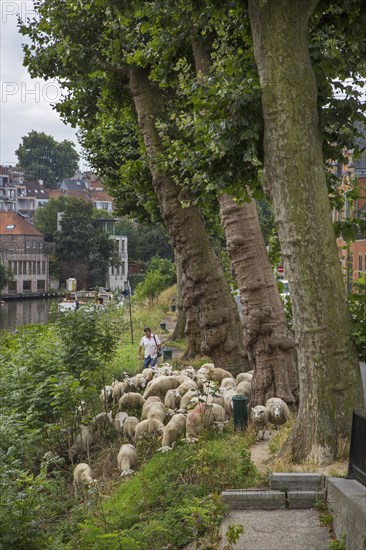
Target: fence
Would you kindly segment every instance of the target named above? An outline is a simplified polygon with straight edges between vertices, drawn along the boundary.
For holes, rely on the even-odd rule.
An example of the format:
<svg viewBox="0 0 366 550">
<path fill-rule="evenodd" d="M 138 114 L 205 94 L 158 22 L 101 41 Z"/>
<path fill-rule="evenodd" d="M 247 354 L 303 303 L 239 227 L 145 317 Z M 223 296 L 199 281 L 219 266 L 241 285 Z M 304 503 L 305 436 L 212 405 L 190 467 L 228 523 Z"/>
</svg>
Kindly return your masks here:
<svg viewBox="0 0 366 550">
<path fill-rule="evenodd" d="M 366 415 L 359 412 L 353 411 L 351 441 L 348 473 L 348 477 L 353 478 L 366 487 Z"/>
</svg>

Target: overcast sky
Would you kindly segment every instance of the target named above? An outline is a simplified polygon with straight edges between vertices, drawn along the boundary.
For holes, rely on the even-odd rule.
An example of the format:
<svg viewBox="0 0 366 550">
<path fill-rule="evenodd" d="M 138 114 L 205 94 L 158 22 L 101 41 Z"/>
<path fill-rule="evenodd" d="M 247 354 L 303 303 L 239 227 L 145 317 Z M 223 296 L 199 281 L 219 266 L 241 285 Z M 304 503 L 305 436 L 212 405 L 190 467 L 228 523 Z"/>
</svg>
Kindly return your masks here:
<svg viewBox="0 0 366 550">
<path fill-rule="evenodd" d="M 0 113 L 0 164 L 5 165 L 14 164 L 18 161 L 15 152 L 21 142 L 21 138 L 33 130 L 52 135 L 58 142 L 67 139 L 74 142 L 79 153 L 81 147 L 77 144 L 76 131 L 61 121 L 58 114 L 50 106 L 61 93 L 53 82 L 46 82 L 40 79 L 32 80 L 29 75 L 26 68 L 22 65 L 23 54 L 21 45 L 25 38 L 18 33 L 17 24 L 17 13 L 21 13 L 22 18 L 31 17 L 33 2 L 28 0 L 13 2 L 9 0 L 0 0 L 1 17 L 0 26 L 0 60 L 1 82 Z"/>
</svg>

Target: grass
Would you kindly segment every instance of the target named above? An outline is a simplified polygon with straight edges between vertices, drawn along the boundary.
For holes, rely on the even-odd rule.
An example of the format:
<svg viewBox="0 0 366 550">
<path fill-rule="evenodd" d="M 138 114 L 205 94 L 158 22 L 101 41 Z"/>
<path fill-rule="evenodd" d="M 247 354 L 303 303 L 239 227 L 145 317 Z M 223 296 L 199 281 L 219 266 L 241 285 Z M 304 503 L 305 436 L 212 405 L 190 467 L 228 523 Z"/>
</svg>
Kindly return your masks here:
<svg viewBox="0 0 366 550">
<path fill-rule="evenodd" d="M 158 550 L 169 544 L 174 548 L 180 548 L 193 539 L 195 528 L 192 522 L 192 517 L 211 518 L 216 517 L 219 524 L 224 514 L 220 499 L 213 496 L 228 488 L 257 486 L 260 478 L 250 459 L 249 445 L 252 441 L 247 439 L 245 434 L 229 433 L 219 436 L 211 431 L 207 436 L 194 445 L 180 444 L 172 451 L 166 454 L 155 453 L 154 444 L 144 448 L 139 449 L 141 467 L 133 477 L 126 481 L 118 479 L 115 488 L 98 509 L 94 508 L 93 512 L 81 525 L 79 534 L 74 542 L 79 549 L 91 549 Z M 212 525 L 208 522 L 205 530 L 211 529 Z"/>
</svg>

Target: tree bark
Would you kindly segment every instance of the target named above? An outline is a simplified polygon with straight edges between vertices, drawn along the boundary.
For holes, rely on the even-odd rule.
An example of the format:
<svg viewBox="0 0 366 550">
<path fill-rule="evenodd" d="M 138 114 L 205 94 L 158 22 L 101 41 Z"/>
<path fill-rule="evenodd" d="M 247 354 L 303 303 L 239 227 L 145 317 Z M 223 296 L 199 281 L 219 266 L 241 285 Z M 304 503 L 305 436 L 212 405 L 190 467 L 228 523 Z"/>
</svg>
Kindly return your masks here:
<svg viewBox="0 0 366 550">
<path fill-rule="evenodd" d="M 281 248 L 290 285 L 295 335 L 298 347 L 298 362 L 300 382 L 300 407 L 296 426 L 287 446 L 295 459 L 311 459 L 322 465 L 332 462 L 342 441 L 350 436 L 352 409 L 363 406 L 363 395 L 357 353 L 350 336 L 351 321 L 347 306 L 328 200 L 317 111 L 317 88 L 308 50 L 308 20 L 317 3 L 317 0 L 279 0 L 263 3 L 259 0 L 249 0 L 249 13 L 253 36 L 255 56 L 260 78 L 265 126 L 264 148 L 265 152 L 265 184 L 273 202 Z"/>
<path fill-rule="evenodd" d="M 130 88 L 148 157 L 154 188 L 160 203 L 161 214 L 175 248 L 182 260 L 182 266 L 185 277 L 184 292 L 184 301 L 188 307 L 193 303 L 197 309 L 197 320 L 201 335 L 201 348 L 203 353 L 211 357 L 216 365 L 227 369 L 235 375 L 247 368 L 248 363 L 242 339 L 238 312 L 218 259 L 212 246 L 197 208 L 191 203 L 189 195 L 177 185 L 164 163 L 164 148 L 154 122 L 164 114 L 164 100 L 162 91 L 149 81 L 147 71 L 134 67 L 130 72 Z"/>
<path fill-rule="evenodd" d="M 186 313 L 184 309 L 183 299 L 182 282 L 182 263 L 179 256 L 175 250 L 175 260 L 177 276 L 176 293 L 176 313 L 177 319 L 176 324 L 172 333 L 168 339 L 172 341 L 179 340 L 183 340 L 185 336 L 186 317 Z"/>
<path fill-rule="evenodd" d="M 255 201 L 237 204 L 229 194 L 222 194 L 219 198 L 221 219 L 224 227 L 232 271 L 239 288 L 244 317 L 243 324 L 244 344 L 248 351 L 249 360 L 254 371 L 251 400 L 251 406 L 262 405 L 271 397 L 279 397 L 293 407 L 298 403 L 298 379 L 294 336 L 288 328 L 284 311 L 260 226 Z"/>
</svg>

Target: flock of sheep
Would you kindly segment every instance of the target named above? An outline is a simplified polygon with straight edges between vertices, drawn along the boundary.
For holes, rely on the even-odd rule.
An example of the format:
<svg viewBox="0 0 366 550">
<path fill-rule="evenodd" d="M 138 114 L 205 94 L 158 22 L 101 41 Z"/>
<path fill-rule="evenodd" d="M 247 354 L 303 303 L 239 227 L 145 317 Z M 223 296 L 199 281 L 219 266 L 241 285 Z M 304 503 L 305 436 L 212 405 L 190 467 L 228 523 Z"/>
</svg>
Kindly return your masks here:
<svg viewBox="0 0 366 550">
<path fill-rule="evenodd" d="M 213 426 L 221 433 L 233 414 L 233 395 L 243 395 L 250 399 L 253 372 L 241 373 L 234 379 L 230 372 L 206 362 L 197 372 L 191 366 L 176 372 L 167 362 L 160 367 L 148 368 L 132 377 L 128 377 L 121 381 L 114 381 L 111 386 L 105 386 L 101 391 L 100 397 L 105 407 L 119 407 L 113 420 L 112 409 L 109 413 L 103 412 L 93 418 L 92 427 L 82 426 L 79 433 L 69 451 L 69 457 L 73 461 L 86 454 L 90 463 L 89 449 L 92 444 L 95 431 L 113 425 L 116 431 L 126 442 L 121 445 L 117 458 L 118 468 L 122 477 L 132 475 L 138 460 L 137 452 L 134 444 L 147 433 L 161 437 L 161 452 L 167 452 L 172 448 L 180 436 L 185 435 L 186 441 L 193 443 L 204 429 Z M 255 427 L 257 435 L 262 429 L 262 440 L 267 426 L 270 422 L 277 427 L 285 423 L 289 416 L 289 410 L 285 402 L 278 398 L 273 398 L 268 400 L 265 406 L 257 406 L 251 409 L 250 417 Z M 74 470 L 74 480 L 75 492 L 79 486 L 89 485 L 94 482 L 90 466 L 84 462 L 77 465 Z"/>
</svg>

